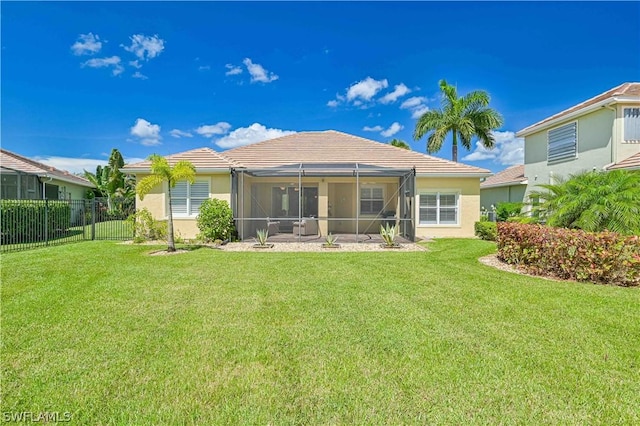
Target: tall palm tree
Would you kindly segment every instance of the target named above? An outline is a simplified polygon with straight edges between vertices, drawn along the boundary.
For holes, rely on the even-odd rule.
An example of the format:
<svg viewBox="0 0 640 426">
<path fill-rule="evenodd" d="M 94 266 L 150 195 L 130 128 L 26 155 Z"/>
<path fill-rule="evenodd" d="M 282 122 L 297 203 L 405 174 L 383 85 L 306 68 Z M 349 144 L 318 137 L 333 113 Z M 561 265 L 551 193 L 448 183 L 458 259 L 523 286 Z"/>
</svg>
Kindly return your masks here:
<svg viewBox="0 0 640 426">
<path fill-rule="evenodd" d="M 151 174 L 141 179 L 136 186 L 136 192 L 140 197 L 141 200 L 155 187 L 167 181 L 168 211 L 168 246 L 167 251 L 172 252 L 176 250 L 175 245 L 171 196 L 171 189 L 174 188 L 178 181 L 185 180 L 192 184 L 195 180 L 195 168 L 191 162 L 187 161 L 179 161 L 172 167 L 168 164 L 167 159 L 157 154 L 153 154 L 147 159 L 151 161 Z"/>
<path fill-rule="evenodd" d="M 558 178 L 555 184 L 538 184 L 544 191 L 532 191 L 529 197 L 534 199 L 539 198 L 540 204 L 534 209 L 552 226 L 581 229 L 593 232 L 607 230 L 623 234 L 640 235 L 640 171 L 615 170 L 610 172 L 592 171 L 571 175 L 569 179 Z"/>
<path fill-rule="evenodd" d="M 394 138 L 389 143 L 390 145 L 401 148 L 409 150 L 411 150 L 411 147 L 405 141 Z"/>
<path fill-rule="evenodd" d="M 440 80 L 439 85 L 442 92 L 442 110 L 429 110 L 418 119 L 414 133 L 414 139 L 419 140 L 428 133 L 431 132 L 427 139 L 427 150 L 429 154 L 437 152 L 441 149 L 447 134 L 452 133 L 453 140 L 452 155 L 453 161 L 458 162 L 458 138 L 463 147 L 470 151 L 472 138 L 476 136 L 485 148 L 490 149 L 494 147 L 495 141 L 492 131 L 500 127 L 503 123 L 503 118 L 498 112 L 488 107 L 490 96 L 486 91 L 474 91 L 462 97 L 458 97 L 456 86 L 449 85 L 445 80 Z"/>
</svg>

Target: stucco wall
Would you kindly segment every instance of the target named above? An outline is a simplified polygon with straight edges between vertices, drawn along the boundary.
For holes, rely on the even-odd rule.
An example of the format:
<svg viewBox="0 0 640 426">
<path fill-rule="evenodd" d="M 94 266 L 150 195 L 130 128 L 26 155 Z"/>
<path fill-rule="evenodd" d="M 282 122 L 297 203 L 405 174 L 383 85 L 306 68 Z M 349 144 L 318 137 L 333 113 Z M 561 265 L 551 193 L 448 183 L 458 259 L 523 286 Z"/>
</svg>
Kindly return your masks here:
<svg viewBox="0 0 640 426">
<path fill-rule="evenodd" d="M 624 142 L 624 108 L 639 108 L 638 104 L 621 104 L 617 106 L 617 116 L 614 127 L 614 139 L 616 142 L 614 145 L 614 151 L 613 155 L 615 162 L 619 162 L 639 152 L 640 152 L 640 143 L 636 142 Z"/>
<path fill-rule="evenodd" d="M 498 203 L 503 202 L 523 202 L 526 189 L 526 185 L 522 184 L 514 185 L 501 187 L 480 189 L 480 201 L 481 207 L 484 207 L 487 211 L 491 210 L 491 206 L 497 206 Z"/>
<path fill-rule="evenodd" d="M 156 220 L 167 220 L 167 200 L 165 195 L 166 187 L 166 183 L 155 187 L 141 200 L 137 195 L 136 204 L 138 211 L 146 207 Z M 224 174 L 200 174 L 196 176 L 198 180 L 205 179 L 209 180 L 209 185 L 210 189 L 209 194 L 210 198 L 217 198 L 225 201 L 230 202 L 230 175 L 226 173 Z M 195 238 L 199 232 L 197 227 L 196 216 L 191 217 L 174 217 L 174 229 L 177 235 L 189 239 Z M 139 181 L 147 175 L 137 173 L 136 178 Z"/>
<path fill-rule="evenodd" d="M 474 237 L 474 223 L 480 219 L 480 178 L 432 178 L 418 177 L 416 181 L 416 190 L 417 194 L 414 209 L 414 215 L 416 224 L 416 236 L 421 238 L 442 237 Z M 437 192 L 455 192 L 459 193 L 459 223 L 456 225 L 423 225 L 419 224 L 419 214 L 420 196 L 421 192 Z"/>
<path fill-rule="evenodd" d="M 570 119 L 546 129 L 525 137 L 525 175 L 528 179 L 527 195 L 530 191 L 537 189 L 535 185 L 551 183 L 553 176 L 566 176 L 586 170 L 600 169 L 613 162 L 612 143 L 615 113 L 611 110 L 603 108 L 576 119 Z M 562 161 L 547 165 L 548 131 L 577 120 L 577 158 Z"/>
</svg>

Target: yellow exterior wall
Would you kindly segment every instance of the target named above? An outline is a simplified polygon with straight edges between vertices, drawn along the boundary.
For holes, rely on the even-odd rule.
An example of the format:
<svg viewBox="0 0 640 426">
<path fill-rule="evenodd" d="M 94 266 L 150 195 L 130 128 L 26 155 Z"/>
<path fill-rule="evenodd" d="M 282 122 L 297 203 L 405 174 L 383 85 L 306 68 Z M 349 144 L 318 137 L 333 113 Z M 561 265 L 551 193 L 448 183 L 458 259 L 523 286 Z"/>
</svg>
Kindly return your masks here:
<svg viewBox="0 0 640 426">
<path fill-rule="evenodd" d="M 621 104 L 617 106 L 617 115 L 614 127 L 614 139 L 616 142 L 613 147 L 613 156 L 615 162 L 619 162 L 639 152 L 640 152 L 640 143 L 636 142 L 624 142 L 624 108 L 638 108 L 638 104 Z"/>
<path fill-rule="evenodd" d="M 416 226 L 416 237 L 421 238 L 446 237 L 474 237 L 474 223 L 480 219 L 480 178 L 438 178 L 418 177 L 416 180 L 416 191 L 417 195 L 415 200 L 414 215 Z M 459 193 L 459 225 L 423 225 L 419 224 L 419 216 L 420 194 L 426 192 L 455 192 Z"/>
<path fill-rule="evenodd" d="M 143 201 L 137 195 L 136 202 L 137 210 L 148 209 L 156 220 L 167 220 L 167 199 L 165 192 L 167 187 L 166 183 L 155 187 L 145 197 Z M 209 185 L 210 189 L 209 194 L 210 198 L 215 198 L 230 202 L 230 188 L 231 176 L 227 173 L 222 174 L 198 174 L 196 178 L 197 180 L 205 179 L 209 180 Z M 183 238 L 192 239 L 196 237 L 199 232 L 197 225 L 196 217 L 174 217 L 174 229 L 176 234 Z M 137 173 L 136 178 L 139 181 L 147 175 Z"/>
</svg>

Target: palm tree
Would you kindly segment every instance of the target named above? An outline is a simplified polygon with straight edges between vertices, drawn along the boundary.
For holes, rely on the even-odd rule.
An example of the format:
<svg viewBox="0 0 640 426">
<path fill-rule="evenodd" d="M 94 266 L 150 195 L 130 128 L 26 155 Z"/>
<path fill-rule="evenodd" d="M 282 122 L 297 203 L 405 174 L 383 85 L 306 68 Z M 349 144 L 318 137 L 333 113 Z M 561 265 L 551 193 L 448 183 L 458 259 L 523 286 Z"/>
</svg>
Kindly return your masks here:
<svg viewBox="0 0 640 426">
<path fill-rule="evenodd" d="M 107 183 L 110 172 L 110 168 L 107 166 L 103 167 L 99 165 L 96 168 L 96 174 L 92 173 L 84 169 L 84 175 L 85 179 L 89 180 L 95 187 L 95 191 L 99 197 L 108 197 L 108 187 Z"/>
<path fill-rule="evenodd" d="M 640 235 L 640 171 L 615 170 L 610 172 L 592 171 L 571 175 L 569 179 L 558 178 L 556 183 L 537 185 L 546 191 L 533 191 L 529 197 L 533 199 L 539 198 L 540 203 L 534 210 L 547 220 L 547 224 L 554 226 L 580 229 L 593 232 L 607 230 L 623 234 Z"/>
<path fill-rule="evenodd" d="M 167 251 L 172 252 L 176 250 L 175 246 L 171 196 L 171 189 L 174 188 L 178 181 L 185 180 L 192 184 L 195 180 L 195 168 L 191 162 L 187 161 L 178 161 L 172 168 L 168 163 L 167 159 L 157 154 L 153 154 L 147 159 L 151 161 L 151 174 L 141 179 L 136 186 L 136 193 L 139 195 L 141 200 L 155 187 L 167 181 L 168 211 L 168 227 L 167 231 L 168 237 L 168 246 Z"/>
<path fill-rule="evenodd" d="M 452 155 L 453 161 L 458 162 L 458 139 L 467 150 L 471 150 L 471 142 L 474 135 L 478 138 L 484 147 L 489 149 L 493 148 L 495 141 L 492 131 L 500 127 L 503 123 L 503 118 L 499 113 L 488 107 L 490 96 L 486 91 L 474 91 L 462 97 L 458 97 L 456 87 L 450 85 L 444 80 L 440 80 L 439 84 L 443 97 L 441 110 L 429 110 L 418 119 L 414 133 L 414 139 L 419 140 L 428 133 L 431 132 L 427 139 L 427 150 L 428 154 L 439 152 L 448 133 L 452 133 L 453 140 Z"/>
<path fill-rule="evenodd" d="M 411 150 L 411 148 L 405 141 L 394 138 L 389 143 L 390 145 L 401 148 L 409 150 Z"/>
</svg>

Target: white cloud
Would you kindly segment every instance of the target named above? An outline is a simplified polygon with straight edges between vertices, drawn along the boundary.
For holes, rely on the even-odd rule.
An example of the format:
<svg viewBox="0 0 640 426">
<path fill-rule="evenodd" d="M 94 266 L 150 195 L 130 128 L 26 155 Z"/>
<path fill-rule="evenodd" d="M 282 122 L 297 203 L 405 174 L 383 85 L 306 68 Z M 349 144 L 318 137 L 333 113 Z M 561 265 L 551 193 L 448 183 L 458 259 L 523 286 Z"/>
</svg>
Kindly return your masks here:
<svg viewBox="0 0 640 426">
<path fill-rule="evenodd" d="M 205 71 L 210 70 L 211 67 L 208 65 L 204 65 L 206 66 L 199 66 L 198 69 L 200 71 Z"/>
<path fill-rule="evenodd" d="M 216 145 L 222 148 L 232 148 L 251 144 L 279 137 L 297 132 L 271 128 L 266 128 L 263 124 L 255 123 L 250 126 L 245 128 L 239 128 L 216 141 Z"/>
<path fill-rule="evenodd" d="M 398 84 L 400 85 L 395 85 L 394 90 L 384 95 L 380 100 L 381 103 L 386 104 L 393 103 L 399 98 L 411 92 L 411 91 L 407 86 L 402 83 Z"/>
<path fill-rule="evenodd" d="M 116 76 L 124 72 L 124 68 L 121 64 L 121 59 L 117 56 L 111 56 L 113 57 L 101 58 L 92 58 L 81 64 L 82 67 L 100 68 L 109 67 L 113 67 L 112 72 L 113 75 Z"/>
<path fill-rule="evenodd" d="M 79 35 L 78 39 L 71 47 L 72 52 L 76 55 L 91 55 L 96 53 L 101 50 L 102 44 L 98 35 L 91 34 L 91 32 L 87 34 L 83 34 Z"/>
<path fill-rule="evenodd" d="M 353 101 L 359 98 L 364 101 L 369 101 L 381 90 L 388 87 L 388 82 L 386 79 L 380 80 L 376 80 L 368 76 L 367 78 L 350 86 L 347 90 L 346 97 L 348 101 Z"/>
<path fill-rule="evenodd" d="M 231 129 L 231 124 L 224 122 L 219 122 L 212 125 L 205 125 L 198 127 L 195 131 L 200 135 L 207 137 L 211 137 L 215 135 L 222 135 L 227 133 Z"/>
<path fill-rule="evenodd" d="M 374 132 L 379 132 L 383 130 L 383 127 L 379 125 L 378 125 L 371 127 L 367 126 L 363 127 L 363 131 Z"/>
<path fill-rule="evenodd" d="M 164 40 L 160 38 L 156 35 L 152 36 L 146 36 L 142 34 L 136 34 L 131 37 L 131 46 L 127 46 L 121 45 L 125 50 L 134 54 L 141 60 L 148 60 L 157 57 L 164 49 Z"/>
<path fill-rule="evenodd" d="M 82 174 L 84 170 L 94 173 L 97 166 L 103 166 L 108 163 L 108 159 L 73 158 L 75 157 L 47 156 L 36 156 L 31 158 L 34 160 L 56 168 L 62 170 L 72 173 L 78 173 Z M 143 161 L 143 158 L 125 158 L 125 163 L 128 164 Z"/>
<path fill-rule="evenodd" d="M 327 102 L 327 106 L 334 108 L 338 106 L 339 102 L 336 100 L 331 100 Z"/>
<path fill-rule="evenodd" d="M 241 67 L 239 66 L 235 66 L 231 64 L 226 64 L 225 67 L 229 70 L 225 72 L 225 75 L 229 76 L 232 75 L 237 75 L 242 73 L 243 71 Z"/>
<path fill-rule="evenodd" d="M 415 96 L 417 97 L 412 97 L 405 100 L 400 106 L 401 109 L 409 109 L 412 113 L 412 118 L 416 119 L 420 117 L 430 109 L 424 104 L 428 101 L 426 97 L 421 97 Z"/>
<path fill-rule="evenodd" d="M 160 126 L 156 124 L 152 124 L 148 121 L 142 118 L 138 118 L 135 123 L 130 130 L 130 134 L 140 139 L 140 144 L 147 146 L 152 146 L 161 144 L 160 140 L 162 139 L 160 135 Z"/>
<path fill-rule="evenodd" d="M 172 137 L 176 138 L 187 137 L 192 137 L 193 135 L 191 133 L 179 130 L 180 129 L 174 129 L 169 132 Z"/>
<path fill-rule="evenodd" d="M 143 74 L 138 71 L 137 71 L 131 76 L 134 78 L 145 80 L 149 78 L 147 76 Z"/>
<path fill-rule="evenodd" d="M 472 161 L 491 160 L 495 163 L 502 165 L 515 165 L 524 163 L 524 138 L 515 137 L 515 133 L 510 131 L 501 132 L 499 131 L 494 131 L 495 145 L 493 149 L 486 149 L 480 142 L 476 142 L 476 149 L 471 153 L 462 158 L 463 161 Z"/>
<path fill-rule="evenodd" d="M 137 69 L 143 68 L 142 67 L 142 66 L 139 62 L 139 60 L 134 60 L 129 62 L 129 65 Z"/>
<path fill-rule="evenodd" d="M 251 76 L 251 83 L 256 82 L 269 83 L 278 79 L 280 77 L 273 73 L 266 70 L 259 64 L 254 64 L 250 58 L 246 58 L 242 61 Z"/>
<path fill-rule="evenodd" d="M 380 134 L 385 137 L 389 137 L 394 135 L 404 128 L 405 127 L 401 125 L 397 122 L 395 122 L 391 124 L 389 128 L 381 132 Z"/>
</svg>

